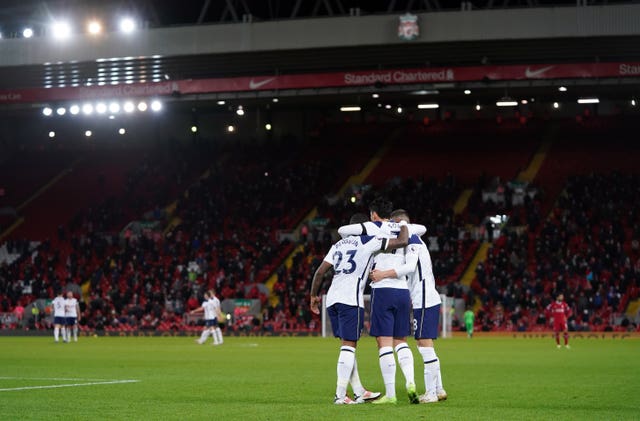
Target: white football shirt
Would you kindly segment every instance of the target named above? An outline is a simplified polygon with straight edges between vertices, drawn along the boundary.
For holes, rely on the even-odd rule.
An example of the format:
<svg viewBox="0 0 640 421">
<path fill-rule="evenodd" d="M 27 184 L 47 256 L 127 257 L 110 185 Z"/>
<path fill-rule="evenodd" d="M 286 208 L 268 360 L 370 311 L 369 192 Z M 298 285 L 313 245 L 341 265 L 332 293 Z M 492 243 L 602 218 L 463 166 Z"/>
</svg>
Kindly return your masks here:
<svg viewBox="0 0 640 421">
<path fill-rule="evenodd" d="M 432 263 L 428 249 L 426 245 L 419 237 L 414 235 L 410 237 L 408 246 L 405 248 L 406 258 L 407 262 L 412 261 L 417 263 L 413 272 L 408 274 L 408 283 L 414 309 L 428 308 L 436 305 L 441 304 L 441 299 L 436 287 L 432 267 Z"/>
<path fill-rule="evenodd" d="M 65 299 L 61 296 L 57 296 L 52 302 L 54 310 L 54 317 L 66 317 L 65 314 Z"/>
<path fill-rule="evenodd" d="M 216 297 L 215 296 L 209 299 L 209 300 L 211 311 L 211 315 L 210 319 L 214 319 L 218 317 L 217 316 L 220 310 L 221 305 L 220 300 Z"/>
<path fill-rule="evenodd" d="M 400 228 L 400 224 L 390 221 L 369 221 L 359 224 L 353 224 L 341 226 L 338 230 L 338 233 L 344 238 L 351 235 L 365 235 L 382 236 L 395 238 L 399 234 Z M 414 234 L 420 236 L 426 233 L 426 228 L 424 225 L 416 224 L 409 224 L 407 225 L 410 236 Z"/>
<path fill-rule="evenodd" d="M 363 293 L 367 279 L 373 255 L 382 250 L 386 249 L 388 242 L 388 238 L 368 236 L 350 236 L 339 241 L 333 245 L 323 260 L 333 265 L 334 273 L 331 285 L 327 293 L 327 307 L 336 303 L 340 303 L 352 306 L 364 307 L 363 300 Z"/>
<path fill-rule="evenodd" d="M 65 302 L 65 317 L 77 317 L 77 305 L 78 301 L 75 297 L 73 298 L 68 298 L 64 300 Z"/>
</svg>

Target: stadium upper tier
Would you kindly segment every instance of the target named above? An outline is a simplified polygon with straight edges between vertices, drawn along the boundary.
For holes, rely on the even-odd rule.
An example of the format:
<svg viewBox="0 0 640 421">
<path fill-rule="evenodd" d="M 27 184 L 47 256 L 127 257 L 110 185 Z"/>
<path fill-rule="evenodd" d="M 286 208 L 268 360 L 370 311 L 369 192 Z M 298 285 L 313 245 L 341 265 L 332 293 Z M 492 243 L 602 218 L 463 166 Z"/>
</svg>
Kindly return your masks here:
<svg viewBox="0 0 640 421">
<path fill-rule="evenodd" d="M 54 38 L 48 26 L 29 39 L 23 37 L 4 39 L 0 43 L 0 88 L 59 86 L 61 76 L 66 87 L 96 85 L 103 76 L 108 82 L 131 83 L 155 81 L 155 69 L 161 80 L 183 80 L 225 76 L 287 74 L 339 70 L 358 70 L 386 68 L 519 63 L 526 64 L 634 60 L 640 57 L 637 38 L 640 34 L 640 4 L 625 4 L 594 7 L 580 7 L 430 11 L 417 14 L 421 34 L 411 42 L 398 38 L 398 12 L 360 16 L 332 16 L 319 18 L 172 27 L 146 27 L 130 33 L 115 32 L 93 35 L 82 33 L 84 23 L 73 29 L 67 39 Z M 131 78 L 120 80 L 126 71 L 118 67 L 131 67 Z"/>
</svg>

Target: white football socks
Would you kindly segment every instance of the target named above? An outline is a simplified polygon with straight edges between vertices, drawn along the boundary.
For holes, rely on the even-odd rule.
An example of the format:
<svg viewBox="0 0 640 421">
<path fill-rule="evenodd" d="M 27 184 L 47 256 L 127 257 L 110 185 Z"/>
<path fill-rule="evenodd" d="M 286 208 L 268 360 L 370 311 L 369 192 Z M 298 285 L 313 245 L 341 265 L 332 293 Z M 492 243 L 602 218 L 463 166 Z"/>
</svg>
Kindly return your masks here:
<svg viewBox="0 0 640 421">
<path fill-rule="evenodd" d="M 434 396 L 436 395 L 438 388 L 438 381 L 440 370 L 440 364 L 434 348 L 430 347 L 419 347 L 418 349 L 424 361 L 424 376 L 426 391 L 427 395 Z M 440 385 L 440 391 L 442 388 Z"/>
<path fill-rule="evenodd" d="M 407 387 L 410 384 L 415 384 L 414 369 L 414 362 L 413 355 L 407 343 L 400 343 L 395 347 L 395 351 L 397 355 L 398 362 L 405 378 Z"/>
<path fill-rule="evenodd" d="M 355 348 L 348 346 L 342 346 L 340 350 L 337 366 L 337 378 L 336 397 L 343 398 L 346 396 L 347 387 L 354 367 L 355 357 Z"/>
<path fill-rule="evenodd" d="M 387 397 L 392 398 L 396 397 L 395 388 L 396 365 L 392 347 L 381 347 L 379 350 L 379 363 L 385 387 L 385 393 Z"/>
<path fill-rule="evenodd" d="M 202 344 L 205 343 L 207 338 L 210 334 L 210 329 L 206 328 L 208 329 L 203 330 L 203 331 L 200 338 L 198 342 Z"/>
<path fill-rule="evenodd" d="M 59 341 L 59 337 L 60 329 L 59 327 L 54 327 L 54 339 L 57 343 Z"/>
<path fill-rule="evenodd" d="M 220 327 L 216 327 L 213 331 L 213 333 L 214 343 L 221 344 L 224 342 Z"/>
<path fill-rule="evenodd" d="M 358 372 L 357 361 L 354 356 L 354 363 L 353 368 L 350 379 L 350 383 L 353 391 L 355 395 L 362 396 L 366 390 L 365 389 L 362 384 Z M 355 347 L 354 350 L 355 353 Z"/>
</svg>

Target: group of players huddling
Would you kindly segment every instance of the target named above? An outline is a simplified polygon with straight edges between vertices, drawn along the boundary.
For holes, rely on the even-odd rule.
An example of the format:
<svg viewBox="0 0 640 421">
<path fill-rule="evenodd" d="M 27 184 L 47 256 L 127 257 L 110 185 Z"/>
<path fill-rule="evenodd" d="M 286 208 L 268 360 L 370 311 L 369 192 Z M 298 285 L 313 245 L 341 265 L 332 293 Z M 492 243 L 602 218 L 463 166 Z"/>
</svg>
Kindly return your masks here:
<svg viewBox="0 0 640 421">
<path fill-rule="evenodd" d="M 420 237 L 427 231 L 423 225 L 410 224 L 408 213 L 401 209 L 393 211 L 392 203 L 380 198 L 369 205 L 370 220 L 363 214 L 355 214 L 348 225 L 337 230 L 343 239 L 334 244 L 314 274 L 311 290 L 311 310 L 318 315 L 321 298 L 318 294 L 325 273 L 333 267 L 334 275 L 325 300 L 334 335 L 342 340 L 337 366 L 337 384 L 334 404 L 356 404 L 370 401 L 374 404 L 396 404 L 397 400 L 395 387 L 396 365 L 394 350 L 406 382 L 406 390 L 410 403 L 431 403 L 446 399 L 447 395 L 442 385 L 439 360 L 435 351 L 433 341 L 437 336 L 441 300 L 435 286 L 431 260 L 427 247 Z M 366 390 L 360 381 L 355 354 L 357 344 L 364 326 L 364 291 L 368 277 L 371 281 L 370 335 L 376 337 L 379 353 L 379 363 L 385 387 L 385 395 Z M 418 395 L 415 384 L 413 355 L 406 339 L 412 333 L 412 320 L 414 336 L 417 341 L 418 350 L 424 362 L 425 394 Z M 353 399 L 346 395 L 349 383 L 353 392 Z"/>
<path fill-rule="evenodd" d="M 77 300 L 71 291 L 67 291 L 67 298 L 65 299 L 62 291 L 59 291 L 53 301 L 54 321 L 54 339 L 56 343 L 59 342 L 60 335 L 61 333 L 63 342 L 67 343 L 71 341 L 71 335 L 73 334 L 74 341 L 77 342 L 78 336 L 78 316 L 80 313 L 79 305 Z"/>
</svg>

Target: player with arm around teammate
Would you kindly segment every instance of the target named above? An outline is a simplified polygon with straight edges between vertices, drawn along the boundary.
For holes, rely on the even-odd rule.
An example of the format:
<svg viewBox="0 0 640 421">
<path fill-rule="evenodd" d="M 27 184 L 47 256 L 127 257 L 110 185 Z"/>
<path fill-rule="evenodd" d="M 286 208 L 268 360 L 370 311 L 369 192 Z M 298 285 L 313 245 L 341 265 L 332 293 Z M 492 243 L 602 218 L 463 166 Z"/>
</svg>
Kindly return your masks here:
<svg viewBox="0 0 640 421">
<path fill-rule="evenodd" d="M 65 300 L 65 314 L 66 336 L 66 341 L 69 342 L 71 341 L 71 333 L 73 332 L 74 343 L 78 341 L 78 317 L 80 313 L 80 308 L 77 300 L 74 296 L 72 291 L 67 291 L 67 297 Z"/>
<path fill-rule="evenodd" d="M 397 404 L 395 386 L 396 368 L 395 351 L 398 363 L 405 378 L 405 386 L 410 403 L 418 404 L 419 400 L 415 384 L 413 355 L 407 343 L 406 338 L 411 332 L 411 320 L 412 314 L 410 292 L 405 278 L 390 276 L 381 279 L 371 285 L 371 322 L 370 335 L 376 337 L 379 353 L 379 363 L 385 387 L 385 395 L 373 403 L 378 404 Z M 377 199 L 370 204 L 370 219 L 379 226 L 389 225 L 389 218 L 392 211 L 392 203 L 383 199 Z M 392 269 L 405 263 L 404 251 L 399 249 L 388 253 L 379 253 L 374 258 L 374 268 L 385 268 Z M 401 221 L 401 225 L 407 225 L 406 221 Z"/>
<path fill-rule="evenodd" d="M 437 339 L 441 298 L 436 288 L 432 268 L 432 263 L 427 246 L 416 234 L 409 238 L 409 243 L 405 250 L 405 263 L 393 269 L 381 269 L 372 271 L 370 277 L 375 282 L 385 278 L 394 277 L 406 277 L 410 291 L 413 310 L 413 329 L 418 348 L 424 363 L 425 394 L 419 397 L 420 403 L 431 403 L 447 399 L 447 394 L 443 388 L 439 360 L 434 349 L 434 339 Z M 409 222 L 409 217 L 406 211 L 400 209 L 392 212 L 391 218 L 396 221 L 403 220 Z"/>
<path fill-rule="evenodd" d="M 334 244 L 314 274 L 310 294 L 310 307 L 312 312 L 319 314 L 320 297 L 318 293 L 324 274 L 333 267 L 334 275 L 327 296 L 327 309 L 331 322 L 334 335 L 342 340 L 337 366 L 337 383 L 334 404 L 349 404 L 362 403 L 377 398 L 381 394 L 367 391 L 362 385 L 358 374 L 355 351 L 363 327 L 364 313 L 363 293 L 373 255 L 384 250 L 403 247 L 407 244 L 408 236 L 407 228 L 403 226 L 397 239 L 367 236 L 350 236 L 341 240 Z M 356 214 L 351 219 L 352 223 L 364 222 L 368 218 L 363 214 Z M 347 387 L 350 382 L 354 393 L 354 400 L 346 396 Z"/>
</svg>

